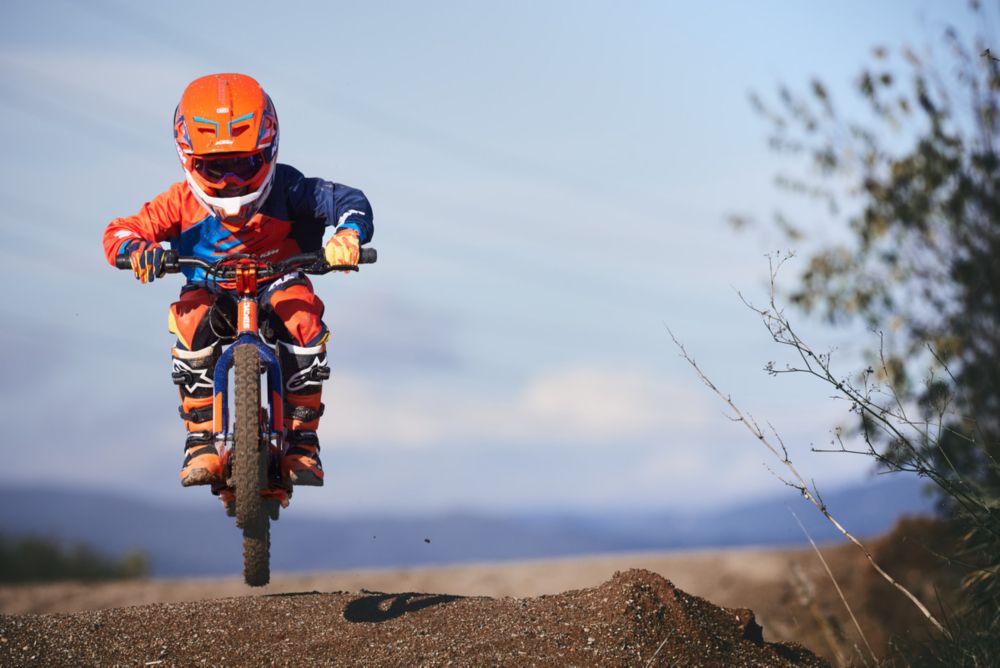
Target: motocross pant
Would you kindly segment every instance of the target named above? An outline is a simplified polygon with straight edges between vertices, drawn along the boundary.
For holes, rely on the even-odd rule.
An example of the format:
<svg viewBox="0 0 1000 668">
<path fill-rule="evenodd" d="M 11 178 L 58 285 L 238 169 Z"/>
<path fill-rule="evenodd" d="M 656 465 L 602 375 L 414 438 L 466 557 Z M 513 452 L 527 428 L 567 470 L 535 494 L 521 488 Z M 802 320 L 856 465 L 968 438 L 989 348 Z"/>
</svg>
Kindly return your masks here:
<svg viewBox="0 0 1000 668">
<path fill-rule="evenodd" d="M 301 273 L 292 273 L 263 286 L 258 296 L 260 332 L 263 339 L 275 345 L 285 387 L 285 426 L 291 450 L 300 443 L 310 451 L 318 450 L 317 429 L 324 407 L 321 401 L 322 382 L 329 377 L 325 345 L 330 333 L 322 321 L 324 303 L 314 294 L 310 280 Z M 210 442 L 212 435 L 212 374 L 222 344 L 231 342 L 235 336 L 236 301 L 229 293 L 211 291 L 202 287 L 189 286 L 182 290 L 179 300 L 170 306 L 168 329 L 178 337 L 174 353 L 174 382 L 179 386 L 181 401 L 180 411 L 188 433 L 187 449 L 201 442 Z M 191 374 L 201 381 L 191 383 Z"/>
</svg>

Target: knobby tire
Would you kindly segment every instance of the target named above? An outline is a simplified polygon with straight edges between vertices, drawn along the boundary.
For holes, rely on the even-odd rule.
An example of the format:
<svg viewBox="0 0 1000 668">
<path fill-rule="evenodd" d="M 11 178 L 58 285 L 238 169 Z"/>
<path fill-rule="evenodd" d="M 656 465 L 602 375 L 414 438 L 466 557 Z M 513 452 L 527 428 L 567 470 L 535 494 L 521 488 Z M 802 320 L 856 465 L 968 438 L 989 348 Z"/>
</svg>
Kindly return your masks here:
<svg viewBox="0 0 1000 668">
<path fill-rule="evenodd" d="M 244 580 L 249 586 L 263 586 L 269 582 L 270 523 L 261 490 L 267 488 L 267 453 L 261 440 L 260 423 L 260 370 L 259 353 L 254 345 L 243 344 L 236 347 L 234 354 L 235 397 L 234 402 L 234 445 L 231 483 L 235 492 L 236 522 L 243 532 Z"/>
</svg>

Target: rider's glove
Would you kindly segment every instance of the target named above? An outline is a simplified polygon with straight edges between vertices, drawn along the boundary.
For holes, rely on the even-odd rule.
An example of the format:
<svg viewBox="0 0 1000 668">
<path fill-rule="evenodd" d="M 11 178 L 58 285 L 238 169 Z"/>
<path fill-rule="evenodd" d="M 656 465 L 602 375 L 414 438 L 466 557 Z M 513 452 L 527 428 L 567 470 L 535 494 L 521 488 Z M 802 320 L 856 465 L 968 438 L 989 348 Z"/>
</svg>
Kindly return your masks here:
<svg viewBox="0 0 1000 668">
<path fill-rule="evenodd" d="M 345 265 L 355 266 L 359 263 L 360 249 L 359 232 L 352 228 L 341 228 L 334 236 L 330 238 L 325 247 L 325 257 L 328 264 L 332 266 Z"/>
<path fill-rule="evenodd" d="M 165 274 L 164 255 L 165 251 L 160 245 L 154 242 L 136 240 L 129 242 L 129 246 L 125 250 L 129 255 L 132 268 L 137 279 L 144 284 L 153 282 L 156 278 L 161 277 Z"/>
</svg>

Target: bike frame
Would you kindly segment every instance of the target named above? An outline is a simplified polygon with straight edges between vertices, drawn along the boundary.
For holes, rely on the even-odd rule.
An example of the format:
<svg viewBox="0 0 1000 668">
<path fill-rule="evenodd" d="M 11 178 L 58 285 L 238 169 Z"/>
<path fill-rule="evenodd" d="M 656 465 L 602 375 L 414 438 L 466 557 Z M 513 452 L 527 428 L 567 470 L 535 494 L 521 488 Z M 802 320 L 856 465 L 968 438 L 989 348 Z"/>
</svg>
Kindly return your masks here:
<svg viewBox="0 0 1000 668">
<path fill-rule="evenodd" d="M 279 362 L 273 350 L 262 341 L 259 334 L 257 293 L 258 287 L 257 262 L 251 259 L 236 260 L 237 334 L 235 341 L 223 351 L 215 367 L 213 378 L 214 392 L 213 415 L 213 429 L 222 460 L 227 461 L 232 442 L 230 434 L 229 405 L 229 372 L 232 367 L 235 348 L 240 345 L 255 345 L 262 362 L 266 365 L 268 396 L 269 433 L 263 434 L 270 445 L 272 455 L 282 455 L 284 448 L 283 409 L 283 381 Z"/>
</svg>

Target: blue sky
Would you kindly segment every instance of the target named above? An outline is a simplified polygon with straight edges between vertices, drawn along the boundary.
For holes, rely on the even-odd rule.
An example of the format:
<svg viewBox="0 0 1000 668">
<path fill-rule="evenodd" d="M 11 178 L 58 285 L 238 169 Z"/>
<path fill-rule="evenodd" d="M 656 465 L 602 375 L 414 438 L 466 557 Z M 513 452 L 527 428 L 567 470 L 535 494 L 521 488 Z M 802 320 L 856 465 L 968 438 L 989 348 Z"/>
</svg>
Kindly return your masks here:
<svg viewBox="0 0 1000 668">
<path fill-rule="evenodd" d="M 808 452 L 845 412 L 807 379 L 770 379 L 760 369 L 777 354 L 758 321 L 740 303 L 734 291 L 765 299 L 766 253 L 780 247 L 774 234 L 734 235 L 724 219 L 742 211 L 763 218 L 787 200 L 772 185 L 774 174 L 789 165 L 767 151 L 764 123 L 751 111 L 746 94 L 821 77 L 849 111 L 851 82 L 873 45 L 932 42 L 947 19 L 966 25 L 965 12 L 944 3 L 526 2 L 240 3 L 224 10 L 190 2 L 129 4 L 103 1 L 14 3 L 0 9 L 0 125 L 3 138 L 0 273 L 7 287 L 0 309 L 8 479 L 32 480 L 41 469 L 55 483 L 123 490 L 177 503 L 204 503 L 203 490 L 181 490 L 176 479 L 184 441 L 170 371 L 166 311 L 181 284 L 171 278 L 146 287 L 105 265 L 99 239 L 109 219 L 130 213 L 181 176 L 170 134 L 170 116 L 186 83 L 208 72 L 241 71 L 257 77 L 275 100 L 281 122 L 281 158 L 308 174 L 361 187 L 374 205 L 379 265 L 317 282 L 334 335 L 322 435 L 329 487 L 296 496 L 303 512 L 660 508 L 717 505 L 779 489 L 763 466 L 767 454 L 724 416 L 721 407 L 677 357 L 664 328 L 668 323 L 716 380 L 747 408 L 781 430 L 804 474 L 833 487 L 867 473 L 865 460 Z M 810 337 L 852 355 L 852 335 L 805 324 Z M 804 207 L 823 237 L 842 235 L 818 212 Z"/>
</svg>

